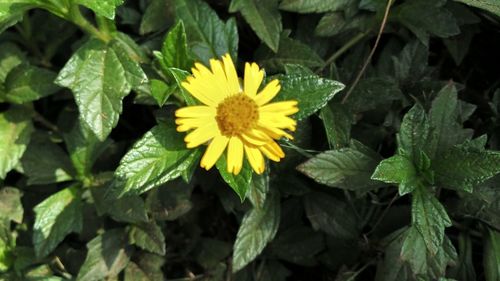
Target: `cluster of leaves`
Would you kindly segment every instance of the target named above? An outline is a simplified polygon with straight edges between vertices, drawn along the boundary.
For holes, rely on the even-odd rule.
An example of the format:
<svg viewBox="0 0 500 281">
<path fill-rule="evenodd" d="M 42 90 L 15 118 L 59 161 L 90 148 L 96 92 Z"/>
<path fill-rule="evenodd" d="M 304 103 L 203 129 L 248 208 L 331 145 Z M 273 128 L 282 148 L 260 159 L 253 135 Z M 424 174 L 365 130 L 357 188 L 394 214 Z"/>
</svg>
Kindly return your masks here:
<svg viewBox="0 0 500 281">
<path fill-rule="evenodd" d="M 495 0 L 403 0 L 243 0 L 219 1 L 188 0 L 0 0 L 0 280 L 82 280 L 240 280 L 373 280 L 483 280 L 500 280 L 500 134 L 500 93 L 498 71 L 500 41 L 494 37 L 500 29 L 500 4 Z M 204 148 L 187 149 L 181 133 L 176 132 L 172 114 L 177 107 L 197 103 L 181 86 L 195 60 L 204 63 L 229 53 L 241 71 L 245 60 L 257 61 L 272 79 L 278 78 L 283 88 L 276 100 L 298 100 L 300 111 L 293 117 L 299 121 L 294 141 L 281 140 L 287 155 L 282 162 L 271 165 L 262 176 L 253 173 L 247 162 L 238 176 L 227 173 L 224 156 L 209 173 L 197 167 Z"/>
</svg>

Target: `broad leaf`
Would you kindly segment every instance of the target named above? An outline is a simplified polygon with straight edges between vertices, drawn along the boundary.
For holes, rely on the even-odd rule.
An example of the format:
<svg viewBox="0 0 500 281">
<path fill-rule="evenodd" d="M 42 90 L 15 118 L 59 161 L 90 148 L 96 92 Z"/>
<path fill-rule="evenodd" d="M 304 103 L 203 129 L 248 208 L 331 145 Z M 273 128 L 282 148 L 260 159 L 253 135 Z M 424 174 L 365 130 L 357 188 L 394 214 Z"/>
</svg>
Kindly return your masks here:
<svg viewBox="0 0 500 281">
<path fill-rule="evenodd" d="M 441 247 L 445 235 L 444 233 L 445 227 L 451 226 L 451 221 L 446 211 L 443 206 L 431 192 L 426 187 L 422 186 L 416 188 L 412 195 L 412 226 L 415 227 L 422 236 L 427 249 L 431 255 L 435 255 Z"/>
<path fill-rule="evenodd" d="M 431 140 L 430 133 L 430 126 L 426 115 L 423 109 L 420 105 L 416 104 L 405 115 L 401 124 L 400 130 L 397 135 L 398 147 L 398 154 L 405 156 L 416 165 L 421 162 L 420 158 L 423 152 L 427 154 L 429 144 Z"/>
<path fill-rule="evenodd" d="M 239 174 L 235 175 L 227 171 L 227 166 L 226 155 L 223 153 L 216 163 L 216 166 L 221 176 L 224 180 L 238 195 L 242 203 L 245 200 L 247 193 L 250 188 L 251 183 L 252 179 L 252 174 L 253 172 L 249 164 L 245 161 L 243 162 L 243 166 Z"/>
<path fill-rule="evenodd" d="M 20 104 L 37 100 L 41 98 L 52 94 L 58 91 L 60 89 L 53 82 L 57 75 L 53 72 L 45 69 L 25 64 L 21 64 L 8 73 L 5 82 L 5 99 L 10 102 Z"/>
<path fill-rule="evenodd" d="M 148 223 L 143 223 L 131 226 L 129 233 L 129 242 L 136 245 L 141 248 L 150 252 L 155 253 L 159 255 L 165 255 L 166 249 L 165 238 L 160 227 L 154 222 Z"/>
<path fill-rule="evenodd" d="M 293 12 L 302 13 L 319 13 L 331 11 L 341 10 L 349 4 L 349 0 L 283 0 L 280 4 L 280 9 Z"/>
<path fill-rule="evenodd" d="M 0 178 L 4 179 L 7 173 L 16 166 L 26 149 L 31 137 L 31 133 L 33 130 L 33 126 L 30 119 L 31 112 L 25 108 L 19 107 L 12 107 L 8 110 L 0 113 Z"/>
<path fill-rule="evenodd" d="M 56 80 L 57 84 L 71 89 L 73 93 L 80 112 L 82 121 L 88 126 L 101 141 L 105 139 L 116 125 L 122 110 L 122 100 L 130 91 L 132 87 L 143 82 L 147 81 L 145 74 L 137 63 L 129 56 L 128 52 L 122 44 L 118 41 L 112 41 L 107 44 L 95 39 L 91 39 L 77 50 L 60 72 Z"/>
<path fill-rule="evenodd" d="M 77 186 L 73 186 L 62 190 L 49 197 L 35 207 L 34 210 L 36 214 L 33 229 L 33 243 L 36 255 L 39 257 L 44 257 L 53 251 L 57 246 L 69 233 L 82 231 L 83 219 L 80 193 Z"/>
<path fill-rule="evenodd" d="M 76 279 L 78 281 L 91 281 L 104 279 L 106 277 L 114 277 L 120 273 L 125 267 L 129 261 L 131 253 L 131 249 L 127 245 L 127 237 L 124 231 L 120 229 L 112 229 L 114 230 L 109 230 L 87 243 L 87 248 L 88 250 L 86 258 L 80 270 Z"/>
<path fill-rule="evenodd" d="M 372 179 L 381 181 L 389 183 L 395 183 L 399 184 L 399 193 L 401 196 L 411 192 L 418 186 L 421 185 L 420 181 L 418 177 L 416 169 L 413 163 L 408 159 L 404 156 L 396 155 L 391 157 L 380 162 L 375 171 L 371 177 Z"/>
<path fill-rule="evenodd" d="M 331 98 L 345 87 L 342 83 L 332 80 L 321 78 L 316 75 L 291 74 L 287 75 L 278 75 L 277 77 L 281 84 L 282 88 L 279 94 L 272 102 L 287 100 L 294 100 L 298 101 L 299 112 L 294 115 L 295 120 L 301 120 L 311 115 L 326 105 Z"/>
<path fill-rule="evenodd" d="M 497 15 L 498 16 L 500 16 L 500 4 L 498 1 L 494 0 L 454 0 L 475 7 L 485 10 Z"/>
<path fill-rule="evenodd" d="M 21 201 L 22 194 L 18 189 L 11 187 L 5 187 L 0 190 L 0 220 L 6 219 L 11 220 L 19 224 L 21 224 L 23 220 L 23 216 L 24 212 L 23 207 Z"/>
<path fill-rule="evenodd" d="M 166 124 L 160 124 L 150 130 L 140 139 L 135 144 L 122 158 L 118 167 L 115 172 L 115 179 L 114 188 L 117 195 L 132 194 L 139 194 L 144 192 L 180 176 L 185 169 L 196 159 L 200 152 L 198 149 L 187 149 L 183 140 L 183 135 L 176 131 L 174 127 Z"/>
<path fill-rule="evenodd" d="M 368 148 L 360 144 L 349 147 L 326 151 L 317 155 L 306 162 L 297 167 L 298 170 L 322 184 L 349 190 L 355 190 L 366 191 L 370 189 L 385 185 L 377 181 L 372 180 L 371 176 L 380 161 L 380 157 Z"/>
<path fill-rule="evenodd" d="M 186 35 L 184 25 L 181 19 L 168 33 L 163 43 L 161 51 L 162 56 L 162 60 L 160 62 L 165 69 L 172 68 L 176 68 L 184 70 L 190 70 L 193 62 L 188 52 L 188 48 Z"/>
<path fill-rule="evenodd" d="M 280 35 L 282 31 L 281 15 L 278 9 L 278 0 L 232 0 L 229 10 L 231 12 L 235 12 L 239 11 L 257 35 L 269 48 L 277 53 L 280 39 Z"/>
<path fill-rule="evenodd" d="M 211 58 L 219 58 L 228 52 L 235 61 L 237 57 L 238 34 L 235 21 L 231 19 L 224 23 L 205 1 L 199 0 L 175 0 L 175 5 L 176 17 L 184 22 L 188 41 L 191 49 L 197 60 L 207 64 Z"/>
<path fill-rule="evenodd" d="M 115 15 L 115 11 L 116 7 L 121 5 L 123 2 L 123 0 L 76 0 L 76 3 L 78 3 L 92 10 L 98 15 L 111 19 L 114 19 Z"/>
<path fill-rule="evenodd" d="M 268 243 L 273 239 L 277 232 L 280 220 L 280 200 L 279 195 L 275 193 L 271 193 L 267 197 L 263 207 L 261 208 L 254 208 L 246 214 L 241 223 L 234 246 L 233 259 L 233 272 L 238 271 L 255 259 L 263 250 Z"/>
</svg>

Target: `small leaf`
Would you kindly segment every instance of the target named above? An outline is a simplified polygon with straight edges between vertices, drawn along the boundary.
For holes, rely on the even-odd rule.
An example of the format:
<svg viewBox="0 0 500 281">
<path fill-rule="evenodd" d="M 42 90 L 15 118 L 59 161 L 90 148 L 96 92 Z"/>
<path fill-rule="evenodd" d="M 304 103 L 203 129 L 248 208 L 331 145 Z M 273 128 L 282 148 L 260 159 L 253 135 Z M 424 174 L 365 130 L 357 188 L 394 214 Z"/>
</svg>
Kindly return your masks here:
<svg viewBox="0 0 500 281">
<path fill-rule="evenodd" d="M 237 56 L 238 35 L 235 22 L 231 19 L 225 24 L 220 20 L 218 16 L 205 1 L 197 0 L 175 0 L 175 10 L 177 18 L 183 21 L 185 25 L 188 42 L 193 53 L 197 60 L 201 61 L 208 66 L 209 59 L 214 58 L 219 58 L 228 52 L 234 60 Z"/>
<path fill-rule="evenodd" d="M 8 110 L 0 113 L 0 178 L 4 179 L 7 173 L 17 165 L 26 149 L 30 140 L 33 127 L 30 117 L 31 117 L 31 112 L 27 109 L 20 107 L 12 107 Z"/>
<path fill-rule="evenodd" d="M 169 68 L 167 72 L 171 73 L 175 80 L 177 84 L 177 86 L 180 90 L 180 92 L 185 101 L 187 105 L 191 106 L 192 105 L 197 105 L 198 101 L 186 90 L 182 87 L 181 83 L 186 80 L 187 77 L 190 76 L 190 73 L 186 71 L 180 69 L 174 68 Z"/>
<path fill-rule="evenodd" d="M 23 220 L 23 216 L 24 212 L 21 200 L 22 195 L 19 189 L 11 187 L 5 187 L 0 190 L 0 220 L 6 219 L 11 220 L 19 224 L 21 224 Z"/>
<path fill-rule="evenodd" d="M 486 239 L 484 246 L 484 250 L 483 263 L 485 271 L 485 277 L 486 281 L 492 281 L 499 280 L 500 276 L 500 234 L 498 231 L 488 228 L 487 232 Z"/>
<path fill-rule="evenodd" d="M 427 248 L 431 255 L 435 255 L 441 247 L 445 235 L 444 233 L 445 227 L 448 227 L 452 225 L 447 213 L 443 206 L 429 190 L 422 186 L 416 188 L 412 194 L 412 224 L 418 231 L 421 235 Z"/>
<path fill-rule="evenodd" d="M 76 2 L 94 11 L 96 14 L 110 19 L 113 20 L 115 16 L 115 11 L 117 6 L 120 6 L 123 2 L 123 0 L 76 0 Z"/>
<path fill-rule="evenodd" d="M 148 80 L 139 65 L 131 59 L 127 52 L 119 41 L 113 41 L 107 44 L 95 39 L 91 39 L 76 51 L 60 72 L 56 80 L 57 84 L 71 89 L 73 93 L 81 115 L 81 118 L 102 142 L 116 125 L 122 110 L 122 100 L 130 91 L 133 86 Z"/>
<path fill-rule="evenodd" d="M 174 127 L 166 124 L 160 124 L 150 130 L 140 139 L 135 144 L 122 158 L 118 167 L 115 172 L 115 177 L 114 190 L 119 196 L 127 194 L 140 194 L 173 179 L 179 177 L 182 173 L 197 157 L 199 150 L 195 149 L 187 149 L 183 140 L 183 135 L 176 131 Z"/>
<path fill-rule="evenodd" d="M 238 195 L 242 203 L 244 201 L 251 184 L 252 176 L 252 170 L 247 162 L 244 161 L 243 166 L 239 174 L 235 175 L 227 171 L 226 155 L 223 153 L 216 163 L 216 166 L 220 174 L 224 180 Z"/>
<path fill-rule="evenodd" d="M 341 10 L 349 4 L 349 0 L 283 0 L 280 4 L 280 9 L 293 12 L 302 13 L 319 13 L 331 11 Z"/>
<path fill-rule="evenodd" d="M 239 229 L 234 246 L 233 259 L 233 272 L 238 271 L 255 259 L 263 250 L 268 243 L 273 239 L 277 232 L 280 220 L 280 200 L 279 195 L 275 193 L 270 193 L 266 200 L 262 209 L 254 208 L 245 214 Z"/>
<path fill-rule="evenodd" d="M 53 82 L 57 75 L 53 72 L 45 69 L 25 64 L 21 64 L 8 73 L 5 82 L 6 100 L 10 102 L 20 104 L 37 100 L 41 98 L 52 94 L 58 91 L 59 87 L 53 83 Z"/>
<path fill-rule="evenodd" d="M 372 179 L 381 181 L 389 183 L 395 183 L 399 184 L 399 194 L 402 196 L 413 191 L 417 186 L 421 185 L 417 175 L 417 172 L 412 162 L 404 156 L 396 155 L 391 157 L 380 162 L 375 171 L 371 177 Z"/>
<path fill-rule="evenodd" d="M 175 87 L 169 86 L 164 82 L 160 80 L 155 79 L 151 79 L 150 81 L 151 87 L 151 94 L 161 108 L 164 105 L 168 99 L 175 89 Z"/>
<path fill-rule="evenodd" d="M 374 152 L 369 153 L 362 149 L 369 149 L 359 144 L 357 148 L 356 146 L 327 151 L 319 154 L 297 167 L 298 170 L 320 183 L 328 186 L 351 190 L 361 190 L 366 191 L 376 187 L 385 185 L 370 178 L 381 158 Z"/>
<path fill-rule="evenodd" d="M 280 35 L 282 31 L 281 15 L 278 9 L 278 0 L 232 0 L 229 11 L 233 13 L 239 11 L 257 35 L 269 48 L 277 53 L 280 39 Z"/>
<path fill-rule="evenodd" d="M 143 223 L 131 226 L 129 234 L 129 242 L 136 245 L 141 248 L 150 252 L 155 253 L 159 255 L 165 255 L 166 249 L 165 238 L 160 227 L 154 222 L 148 223 Z"/>
<path fill-rule="evenodd" d="M 69 233 L 82 231 L 83 218 L 80 194 L 76 186 L 71 186 L 56 193 L 46 199 L 34 208 L 36 214 L 33 229 L 33 243 L 36 255 L 39 257 L 45 257 L 54 250 L 57 246 Z"/>
<path fill-rule="evenodd" d="M 324 193 L 315 192 L 308 194 L 305 198 L 305 206 L 306 214 L 312 225 L 312 227 L 316 230 L 320 229 L 338 239 L 356 239 L 359 233 L 358 222 L 356 216 L 346 203 Z"/>
<path fill-rule="evenodd" d="M 323 122 L 329 145 L 331 149 L 338 149 L 349 145 L 351 131 L 351 127 L 353 120 L 351 114 L 347 111 L 343 105 L 336 103 L 329 103 L 328 105 L 322 108 L 319 115 Z"/>
<path fill-rule="evenodd" d="M 127 245 L 127 237 L 124 231 L 120 229 L 112 229 L 114 230 L 109 230 L 87 243 L 88 252 L 85 260 L 79 271 L 76 281 L 91 281 L 104 279 L 106 277 L 115 277 L 123 270 L 129 261 L 131 253 L 131 249 Z"/>
<path fill-rule="evenodd" d="M 273 102 L 288 100 L 294 100 L 298 101 L 299 112 L 294 115 L 295 119 L 301 120 L 311 115 L 326 105 L 331 98 L 345 87 L 342 83 L 332 80 L 321 78 L 316 75 L 288 74 L 290 75 L 278 75 L 277 77 L 281 84 L 282 88 L 280 92 Z"/>
<path fill-rule="evenodd" d="M 193 62 L 188 52 L 188 48 L 186 35 L 184 25 L 181 19 L 168 33 L 163 43 L 161 51 L 162 57 L 161 64 L 165 69 L 172 68 L 176 68 L 184 70 L 190 70 Z"/>
</svg>

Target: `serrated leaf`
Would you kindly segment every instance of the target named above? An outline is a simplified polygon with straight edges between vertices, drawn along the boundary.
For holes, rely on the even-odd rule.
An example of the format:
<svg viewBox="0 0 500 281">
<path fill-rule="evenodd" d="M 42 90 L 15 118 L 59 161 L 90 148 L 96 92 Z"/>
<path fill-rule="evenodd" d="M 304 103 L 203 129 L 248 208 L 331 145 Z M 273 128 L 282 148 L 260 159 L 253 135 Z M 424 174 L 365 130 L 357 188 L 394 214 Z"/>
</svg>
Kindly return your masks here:
<svg viewBox="0 0 500 281">
<path fill-rule="evenodd" d="M 349 0 L 283 0 L 280 4 L 280 9 L 293 12 L 302 13 L 319 13 L 338 10 L 342 9 L 349 4 Z"/>
<path fill-rule="evenodd" d="M 31 115 L 30 110 L 20 107 L 12 107 L 8 110 L 0 113 L 0 178 L 4 179 L 7 173 L 11 170 L 18 164 L 30 141 L 31 133 L 33 130 L 33 126 L 30 119 Z"/>
<path fill-rule="evenodd" d="M 62 182 L 67 181 L 72 179 L 75 173 L 68 156 L 59 146 L 50 141 L 49 136 L 35 133 L 26 151 L 21 159 L 20 164 L 23 173 L 28 176 L 28 185 L 35 184 L 45 184 Z"/>
<path fill-rule="evenodd" d="M 62 190 L 54 194 L 43 201 L 34 208 L 36 214 L 33 229 L 33 243 L 36 255 L 39 257 L 45 257 L 54 250 L 57 246 L 69 233 L 82 231 L 83 218 L 80 194 L 77 186 L 73 186 Z"/>
<path fill-rule="evenodd" d="M 23 207 L 21 201 L 22 193 L 17 188 L 9 187 L 5 187 L 0 190 L 0 220 L 6 219 L 11 220 L 19 224 L 21 224 L 23 220 L 23 216 L 24 212 Z"/>
<path fill-rule="evenodd" d="M 269 48 L 277 53 L 280 39 L 280 35 L 282 31 L 281 15 L 278 9 L 278 0 L 232 0 L 229 11 L 233 13 L 239 11 L 257 35 Z"/>
<path fill-rule="evenodd" d="M 197 157 L 200 152 L 198 149 L 187 149 L 183 140 L 183 135 L 176 131 L 174 127 L 166 124 L 161 124 L 156 126 L 149 131 L 140 139 L 132 147 L 122 158 L 118 167 L 115 172 L 115 183 L 114 190 L 118 195 L 133 194 L 140 194 L 173 179 L 179 177 L 182 173 Z"/>
<path fill-rule="evenodd" d="M 177 24 L 168 32 L 166 37 L 163 43 L 161 51 L 162 57 L 161 64 L 165 69 L 172 68 L 176 68 L 184 70 L 190 70 L 193 62 L 188 52 L 188 48 L 186 35 L 183 21 L 179 20 Z"/>
<path fill-rule="evenodd" d="M 358 225 L 358 221 L 355 215 L 346 203 L 324 193 L 317 192 L 308 194 L 305 198 L 305 208 L 307 217 L 311 223 L 312 227 L 316 230 L 319 229 L 339 239 L 356 239 L 359 233 Z"/>
<path fill-rule="evenodd" d="M 447 188 L 472 192 L 473 187 L 500 173 L 500 153 L 495 151 L 479 150 L 473 148 L 461 146 L 455 146 L 447 151 L 432 164 L 432 168 L 435 173 L 436 182 L 441 186 Z"/>
<path fill-rule="evenodd" d="M 297 40 L 289 38 L 282 34 L 279 43 L 279 47 L 276 52 L 263 46 L 256 51 L 256 56 L 261 66 L 265 68 L 268 71 L 276 72 L 283 70 L 286 64 L 297 64 L 312 68 L 321 66 L 325 63 L 319 55 L 307 45 Z"/>
<path fill-rule="evenodd" d="M 127 245 L 127 237 L 125 232 L 121 229 L 112 229 L 114 230 L 109 230 L 93 239 L 87 243 L 88 252 L 85 260 L 79 271 L 76 281 L 89 281 L 100 280 L 106 277 L 113 277 L 119 274 L 125 267 L 129 261 L 131 253 L 131 249 Z"/>
<path fill-rule="evenodd" d="M 499 3 L 495 0 L 455 0 L 455 1 L 464 3 L 465 4 L 485 10 L 497 15 L 498 16 L 500 16 L 500 3 Z"/>
<path fill-rule="evenodd" d="M 397 135 L 398 147 L 398 154 L 405 156 L 416 165 L 421 162 L 421 152 L 428 152 L 428 148 L 430 141 L 430 125 L 426 115 L 423 109 L 419 104 L 415 104 L 405 115 L 401 124 L 400 130 Z"/>
<path fill-rule="evenodd" d="M 347 111 L 343 105 L 336 103 L 331 103 L 326 106 L 322 108 L 319 115 L 323 122 L 329 145 L 331 149 L 338 149 L 349 145 L 351 131 L 351 127 L 353 120 L 351 114 Z"/>
<path fill-rule="evenodd" d="M 116 125 L 122 110 L 122 100 L 130 91 L 132 87 L 148 79 L 138 64 L 130 58 L 127 52 L 119 41 L 112 41 L 108 44 L 95 39 L 91 39 L 76 51 L 60 72 L 56 80 L 57 84 L 71 89 L 73 93 L 80 112 L 82 121 L 88 126 L 101 141 L 105 139 Z"/>
<path fill-rule="evenodd" d="M 37 100 L 41 98 L 52 94 L 58 91 L 59 87 L 53 83 L 53 82 L 57 75 L 53 72 L 42 68 L 25 64 L 21 64 L 10 71 L 5 80 L 5 99 L 10 102 L 20 104 Z"/>
<path fill-rule="evenodd" d="M 485 271 L 485 277 L 486 281 L 494 281 L 500 279 L 500 234 L 498 231 L 488 228 L 486 237 L 486 241 L 484 245 L 484 250 L 483 263 Z"/>
<path fill-rule="evenodd" d="M 219 19 L 218 15 L 214 12 L 206 2 L 199 0 L 175 0 L 175 5 L 176 17 L 184 22 L 188 41 L 190 48 L 196 59 L 208 65 L 209 59 L 214 58 L 219 58 L 228 52 L 234 60 L 237 56 L 238 34 L 234 20 L 229 20 L 225 23 Z"/>
<path fill-rule="evenodd" d="M 216 163 L 216 166 L 220 174 L 223 179 L 238 195 L 242 203 L 245 199 L 251 184 L 252 176 L 253 172 L 249 164 L 245 161 L 243 162 L 243 166 L 239 174 L 235 175 L 232 173 L 227 171 L 227 164 L 226 155 L 222 154 Z"/>
<path fill-rule="evenodd" d="M 165 255 L 166 249 L 165 238 L 160 227 L 154 222 L 150 222 L 148 223 L 143 223 L 131 226 L 129 233 L 129 242 L 136 245 L 141 248 L 150 252 L 155 253 L 159 255 Z"/>
<path fill-rule="evenodd" d="M 414 226 L 422 236 L 427 249 L 431 255 L 435 255 L 441 247 L 445 235 L 444 232 L 445 228 L 451 226 L 451 221 L 444 207 L 443 206 L 432 193 L 423 186 L 420 186 L 415 189 L 412 194 L 412 226 Z"/>
<path fill-rule="evenodd" d="M 413 163 L 409 159 L 404 156 L 396 155 L 391 157 L 380 162 L 375 171 L 371 177 L 372 179 L 381 181 L 389 183 L 395 183 L 399 184 L 399 193 L 401 196 L 411 192 L 418 186 L 422 184 L 419 182 L 417 171 Z"/>
<path fill-rule="evenodd" d="M 370 153 L 363 150 L 370 150 L 358 143 L 358 147 L 354 146 L 327 151 L 319 154 L 297 167 L 298 170 L 320 183 L 331 187 L 335 187 L 350 190 L 361 190 L 366 191 L 379 186 L 385 185 L 370 178 L 381 158 L 374 152 Z"/>
<path fill-rule="evenodd" d="M 253 174 L 249 189 L 248 189 L 246 197 L 250 200 L 254 208 L 261 208 L 263 207 L 267 197 L 267 193 L 269 192 L 269 169 L 266 169 L 263 174 L 260 175 L 255 173 Z"/>
<path fill-rule="evenodd" d="M 394 10 L 392 15 L 400 22 L 414 33 L 423 44 L 428 45 L 429 34 L 439 37 L 444 38 L 459 34 L 460 30 L 453 14 L 444 7 L 443 6 L 447 1 L 417 0 L 411 0 L 403 3 Z"/>
<path fill-rule="evenodd" d="M 273 239 L 277 232 L 280 220 L 280 199 L 279 195 L 275 193 L 271 193 L 267 197 L 262 209 L 254 208 L 245 215 L 239 229 L 234 246 L 233 259 L 233 272 L 237 272 L 256 258 L 264 249 L 269 242 Z"/>
<path fill-rule="evenodd" d="M 311 115 L 326 105 L 331 98 L 345 87 L 343 84 L 337 81 L 321 78 L 316 75 L 294 74 L 290 74 L 288 75 L 278 75 L 277 77 L 282 87 L 280 92 L 273 101 L 296 100 L 298 103 L 299 112 L 294 115 L 295 120 L 301 120 Z"/>
<path fill-rule="evenodd" d="M 77 3 L 82 5 L 94 11 L 96 14 L 110 19 L 113 20 L 115 16 L 115 12 L 116 8 L 122 4 L 124 0 L 76 0 Z"/>
</svg>

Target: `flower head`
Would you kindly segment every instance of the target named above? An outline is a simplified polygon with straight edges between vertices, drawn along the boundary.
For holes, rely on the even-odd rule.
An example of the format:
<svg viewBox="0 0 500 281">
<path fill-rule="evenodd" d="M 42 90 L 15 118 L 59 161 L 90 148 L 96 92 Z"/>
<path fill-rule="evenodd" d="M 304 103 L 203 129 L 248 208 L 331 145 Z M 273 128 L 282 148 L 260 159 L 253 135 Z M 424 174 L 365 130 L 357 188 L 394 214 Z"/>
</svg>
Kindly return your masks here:
<svg viewBox="0 0 500 281">
<path fill-rule="evenodd" d="M 284 101 L 269 103 L 279 92 L 281 88 L 278 80 L 273 80 L 259 91 L 260 86 L 264 77 L 264 71 L 254 63 L 246 63 L 243 82 L 241 86 L 231 56 L 227 54 L 220 60 L 210 59 L 210 69 L 199 63 L 195 63 L 192 73 L 181 85 L 203 105 L 190 106 L 178 109 L 175 113 L 176 117 L 177 131 L 182 132 L 190 131 L 184 139 L 188 148 L 193 148 L 208 142 L 208 147 L 203 155 L 200 165 L 207 170 L 212 167 L 227 148 L 227 171 L 236 175 L 240 172 L 243 165 L 244 154 L 254 171 L 260 174 L 265 170 L 264 155 L 271 160 L 278 162 L 284 157 L 284 153 L 280 146 L 274 141 L 283 137 L 294 139 L 285 130 L 295 131 L 296 121 L 288 116 L 298 112 L 297 101 Z"/>
</svg>

